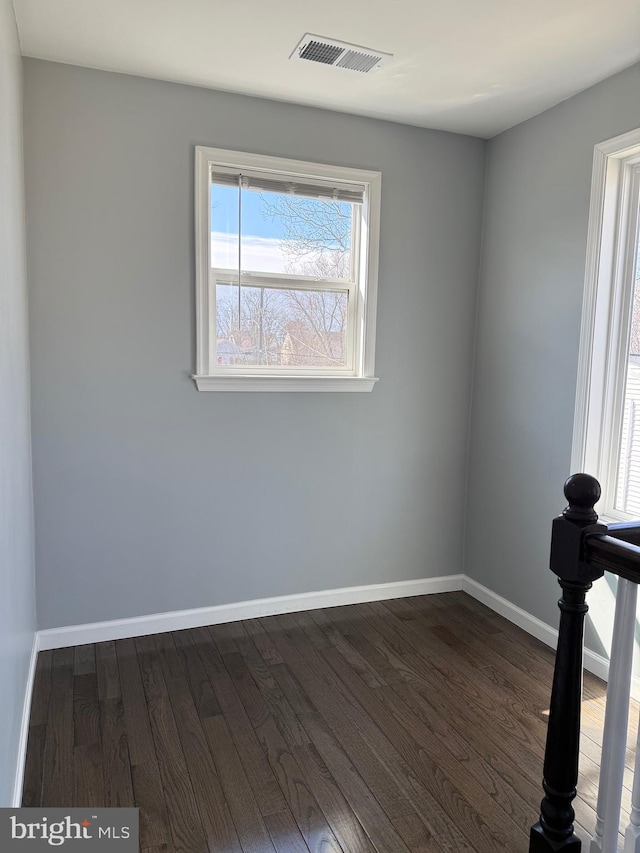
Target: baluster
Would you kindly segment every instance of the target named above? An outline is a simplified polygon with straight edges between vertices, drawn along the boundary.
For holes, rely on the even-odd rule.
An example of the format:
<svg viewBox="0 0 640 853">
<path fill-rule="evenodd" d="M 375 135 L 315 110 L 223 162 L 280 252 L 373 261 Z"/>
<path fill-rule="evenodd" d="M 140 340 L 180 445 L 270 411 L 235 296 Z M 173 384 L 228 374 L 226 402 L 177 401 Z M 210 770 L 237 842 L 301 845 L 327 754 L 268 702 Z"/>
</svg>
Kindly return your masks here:
<svg viewBox="0 0 640 853">
<path fill-rule="evenodd" d="M 592 568 L 581 559 L 585 534 L 593 532 L 606 532 L 606 526 L 598 525 L 594 506 L 600 496 L 600 486 L 595 478 L 578 473 L 567 480 L 563 489 L 569 505 L 553 523 L 551 555 L 551 570 L 558 576 L 563 595 L 558 604 L 561 612 L 549 716 L 543 778 L 544 797 L 541 804 L 540 821 L 531 828 L 529 853 L 580 853 L 581 842 L 574 832 L 574 813 L 572 802 L 576 795 L 579 748 L 584 618 L 588 610 L 584 597 L 602 571 Z"/>
<path fill-rule="evenodd" d="M 628 725 L 632 663 L 636 614 L 637 585 L 619 577 L 617 590 L 615 616 L 607 693 L 597 808 L 597 815 L 595 833 L 590 846 L 590 853 L 616 853 L 617 849 L 626 751 L 626 737 Z"/>
<path fill-rule="evenodd" d="M 634 770 L 634 776 L 632 792 L 632 806 L 630 816 L 630 821 L 626 829 L 624 844 L 624 853 L 640 853 L 640 721 L 639 721 Z"/>
</svg>

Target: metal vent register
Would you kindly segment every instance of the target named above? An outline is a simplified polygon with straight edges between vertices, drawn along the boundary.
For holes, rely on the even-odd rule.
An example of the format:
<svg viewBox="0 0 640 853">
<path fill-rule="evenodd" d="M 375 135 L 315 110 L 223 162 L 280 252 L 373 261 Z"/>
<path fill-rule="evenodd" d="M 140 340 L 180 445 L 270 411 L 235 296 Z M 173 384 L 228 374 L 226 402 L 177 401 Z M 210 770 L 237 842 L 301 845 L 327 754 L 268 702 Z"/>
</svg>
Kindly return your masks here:
<svg viewBox="0 0 640 853">
<path fill-rule="evenodd" d="M 385 53 L 319 36 L 310 34 L 305 34 L 289 58 L 296 61 L 309 61 L 366 74 L 374 72 L 392 58 L 392 54 Z"/>
</svg>

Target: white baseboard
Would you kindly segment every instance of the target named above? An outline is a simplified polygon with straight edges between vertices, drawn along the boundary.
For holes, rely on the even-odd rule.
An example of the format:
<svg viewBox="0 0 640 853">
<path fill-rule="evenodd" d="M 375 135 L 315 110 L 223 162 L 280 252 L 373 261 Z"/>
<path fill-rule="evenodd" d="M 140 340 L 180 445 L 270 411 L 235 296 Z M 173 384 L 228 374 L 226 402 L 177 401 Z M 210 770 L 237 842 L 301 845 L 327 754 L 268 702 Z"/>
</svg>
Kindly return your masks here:
<svg viewBox="0 0 640 853">
<path fill-rule="evenodd" d="M 41 630 L 37 635 L 40 650 L 45 650 L 147 635 L 280 614 L 373 601 L 462 590 L 542 642 L 555 649 L 557 643 L 558 631 L 466 575 L 456 575 L 318 591 L 238 602 L 222 605 L 146 615 L 137 617 Z M 606 658 L 585 648 L 584 663 L 586 669 L 606 681 L 608 677 L 609 662 Z"/>
<path fill-rule="evenodd" d="M 149 615 L 131 618 L 41 630 L 39 634 L 40 649 L 45 650 L 140 636 L 266 616 L 365 602 L 462 590 L 463 575 L 456 575 L 319 591 L 240 602 L 223 605 Z"/>
<path fill-rule="evenodd" d="M 462 590 L 555 650 L 558 631 L 471 578 L 458 573 L 457 575 L 326 590 L 238 602 L 222 605 L 146 615 L 137 617 L 41 630 L 38 634 L 39 648 L 45 650 L 147 635 L 280 614 L 373 601 Z M 586 669 L 604 680 L 608 679 L 608 659 L 586 648 L 584 655 L 584 664 Z"/>
<path fill-rule="evenodd" d="M 12 807 L 16 808 L 21 806 L 24 780 L 31 708 L 33 691 L 39 647 L 39 636 L 37 632 L 34 634 L 22 712 L 20 727 L 16 773 L 12 803 Z"/>
<path fill-rule="evenodd" d="M 520 608 L 468 576 L 463 576 L 462 590 L 467 593 L 494 611 L 553 649 L 557 647 L 558 630 L 553 628 L 526 611 Z M 605 657 L 585 648 L 584 655 L 584 668 L 605 681 L 608 680 L 609 661 Z"/>
</svg>

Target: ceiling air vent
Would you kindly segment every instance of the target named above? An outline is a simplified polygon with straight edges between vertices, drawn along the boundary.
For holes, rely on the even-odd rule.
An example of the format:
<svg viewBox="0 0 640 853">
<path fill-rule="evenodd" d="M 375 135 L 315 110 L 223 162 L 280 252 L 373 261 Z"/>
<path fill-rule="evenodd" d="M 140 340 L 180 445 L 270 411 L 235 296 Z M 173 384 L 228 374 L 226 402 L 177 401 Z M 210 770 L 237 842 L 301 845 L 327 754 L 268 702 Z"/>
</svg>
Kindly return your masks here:
<svg viewBox="0 0 640 853">
<path fill-rule="evenodd" d="M 373 73 L 392 57 L 392 54 L 385 53 L 311 34 L 305 34 L 292 53 L 289 59 L 309 61 L 357 72 L 364 73 Z"/>
</svg>

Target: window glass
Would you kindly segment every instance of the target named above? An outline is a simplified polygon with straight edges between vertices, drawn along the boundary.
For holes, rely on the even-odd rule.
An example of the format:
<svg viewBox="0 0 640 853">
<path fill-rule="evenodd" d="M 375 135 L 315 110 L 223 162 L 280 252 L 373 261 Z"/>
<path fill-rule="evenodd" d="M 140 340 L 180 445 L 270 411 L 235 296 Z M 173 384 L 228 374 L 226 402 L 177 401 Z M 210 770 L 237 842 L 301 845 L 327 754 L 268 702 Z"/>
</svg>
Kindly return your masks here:
<svg viewBox="0 0 640 853">
<path fill-rule="evenodd" d="M 634 275 L 634 284 L 629 348 L 626 367 L 623 416 L 620 443 L 620 452 L 617 476 L 616 509 L 640 517 L 640 242 L 636 236 Z"/>
<path fill-rule="evenodd" d="M 216 284 L 216 360 L 219 365 L 248 365 L 257 366 L 346 368 L 347 364 L 346 332 L 347 328 L 348 292 L 331 290 L 306 290 L 269 287 L 239 286 L 231 284 Z"/>
<path fill-rule="evenodd" d="M 213 268 L 259 273 L 307 276 L 324 279 L 353 280 L 352 250 L 355 204 L 329 198 L 311 198 L 299 195 L 248 188 L 212 183 L 211 188 L 211 263 Z"/>
</svg>

